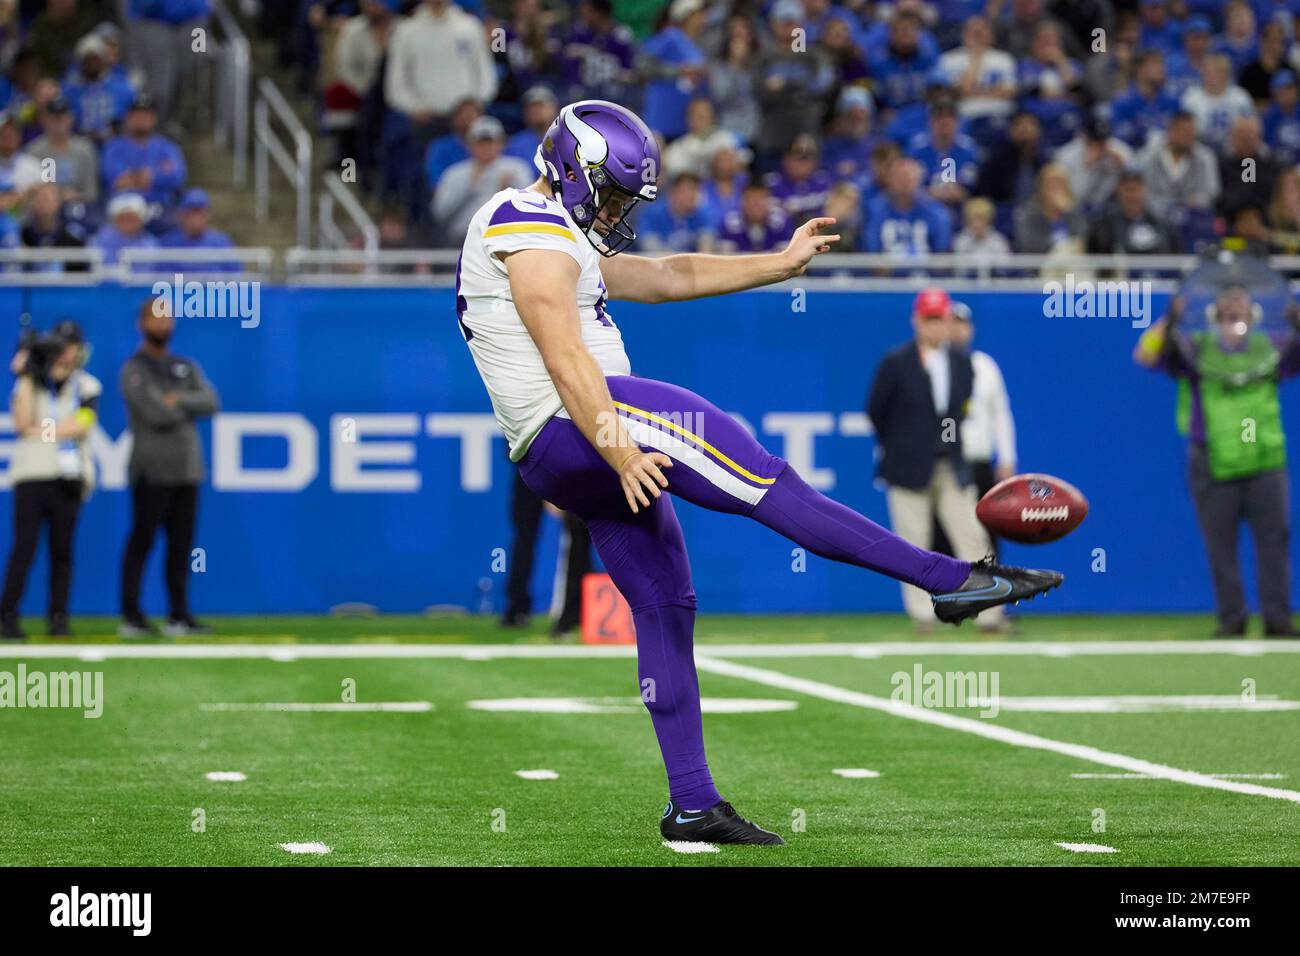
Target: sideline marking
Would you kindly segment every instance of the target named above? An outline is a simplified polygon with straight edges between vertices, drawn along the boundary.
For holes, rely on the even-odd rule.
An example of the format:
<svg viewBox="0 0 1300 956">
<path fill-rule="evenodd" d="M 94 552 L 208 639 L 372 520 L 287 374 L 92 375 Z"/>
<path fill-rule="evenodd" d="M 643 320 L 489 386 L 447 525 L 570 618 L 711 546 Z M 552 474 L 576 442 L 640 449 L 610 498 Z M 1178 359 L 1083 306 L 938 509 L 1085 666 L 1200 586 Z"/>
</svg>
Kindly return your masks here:
<svg viewBox="0 0 1300 956">
<path fill-rule="evenodd" d="M 332 852 L 330 847 L 322 843 L 316 842 L 307 842 L 305 843 L 284 843 L 278 844 L 280 848 L 292 854 L 314 854 L 323 855 Z"/>
<path fill-rule="evenodd" d="M 241 782 L 247 780 L 245 773 L 234 771 L 212 771 L 205 774 L 206 780 L 217 782 Z"/>
<path fill-rule="evenodd" d="M 526 769 L 515 771 L 515 775 L 523 779 L 530 780 L 554 780 L 559 778 L 559 774 L 555 771 L 548 769 Z"/>
<path fill-rule="evenodd" d="M 0 644 L 0 659 L 75 658 L 88 653 L 99 659 L 288 659 L 446 659 L 479 661 L 503 658 L 548 659 L 614 659 L 635 658 L 635 646 L 476 644 L 388 644 L 367 642 L 352 644 L 44 644 L 8 646 Z M 1300 641 L 1255 641 L 1236 639 L 1210 639 L 1206 640 L 1030 642 L 991 641 L 915 642 L 834 642 L 818 644 L 697 644 L 696 653 L 712 657 L 786 658 L 853 657 L 868 659 L 886 656 L 920 657 L 957 656 L 1072 656 L 1185 655 L 1224 654 L 1248 657 L 1277 654 L 1300 654 Z"/>
<path fill-rule="evenodd" d="M 714 853 L 721 852 L 715 844 L 697 842 L 664 840 L 662 845 L 680 854 Z"/>
<path fill-rule="evenodd" d="M 1073 852 L 1084 853 L 1115 853 L 1119 851 L 1115 848 L 1098 844 L 1082 843 L 1056 842 L 1055 845 L 1062 848 Z"/>
<path fill-rule="evenodd" d="M 697 655 L 697 668 L 712 673 L 736 678 L 783 690 L 798 692 L 830 701 L 852 705 L 972 734 L 1016 746 L 1053 752 L 1066 756 L 1190 785 L 1266 797 L 1300 803 L 1300 792 L 1217 778 L 1193 771 L 1184 770 L 1084 745 L 1059 741 L 1001 726 L 988 721 L 958 716 L 944 711 L 932 710 L 773 671 Z"/>
<path fill-rule="evenodd" d="M 841 777 L 852 779 L 857 779 L 876 778 L 880 777 L 880 773 L 873 770 L 862 768 L 843 768 L 841 769 L 833 769 L 832 773 Z"/>
</svg>

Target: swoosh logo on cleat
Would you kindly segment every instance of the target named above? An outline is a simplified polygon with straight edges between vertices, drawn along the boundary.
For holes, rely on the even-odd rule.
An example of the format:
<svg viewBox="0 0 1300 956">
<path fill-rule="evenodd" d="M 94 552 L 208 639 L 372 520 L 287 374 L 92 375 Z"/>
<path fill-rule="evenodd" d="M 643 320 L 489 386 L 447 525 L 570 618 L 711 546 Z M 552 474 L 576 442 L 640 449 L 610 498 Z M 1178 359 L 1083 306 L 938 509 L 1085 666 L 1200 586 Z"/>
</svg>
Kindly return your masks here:
<svg viewBox="0 0 1300 956">
<path fill-rule="evenodd" d="M 1010 582 L 1003 578 L 995 576 L 991 586 L 976 591 L 956 592 L 951 594 L 934 596 L 934 601 L 952 601 L 964 603 L 973 600 L 1004 597 L 1010 595 L 1013 590 L 1013 586 Z"/>
<path fill-rule="evenodd" d="M 705 819 L 705 816 L 690 818 L 683 817 L 683 815 L 679 813 L 675 818 L 675 822 L 679 824 L 689 824 L 699 822 Z"/>
</svg>

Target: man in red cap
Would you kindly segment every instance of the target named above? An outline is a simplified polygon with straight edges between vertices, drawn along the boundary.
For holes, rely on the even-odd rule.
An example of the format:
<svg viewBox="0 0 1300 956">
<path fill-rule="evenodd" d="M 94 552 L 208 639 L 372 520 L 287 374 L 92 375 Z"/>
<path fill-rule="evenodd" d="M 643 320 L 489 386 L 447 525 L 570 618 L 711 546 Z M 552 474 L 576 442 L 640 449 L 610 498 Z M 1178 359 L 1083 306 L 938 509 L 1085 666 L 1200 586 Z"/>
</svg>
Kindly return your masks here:
<svg viewBox="0 0 1300 956">
<path fill-rule="evenodd" d="M 894 532 L 910 542 L 929 550 L 936 517 L 961 560 L 978 560 L 991 550 L 989 538 L 975 516 L 975 491 L 962 448 L 960 426 L 972 394 L 973 372 L 969 354 L 964 349 L 950 347 L 954 320 L 949 295 L 938 287 L 923 289 L 914 300 L 912 316 L 914 339 L 886 353 L 877 370 L 866 409 L 873 424 L 880 452 L 877 476 L 887 484 L 887 499 Z M 903 585 L 904 606 L 920 634 L 932 631 L 936 620 L 929 596 L 914 587 Z M 981 629 L 1002 630 L 1005 624 L 1000 608 L 992 608 L 977 617 Z"/>
</svg>

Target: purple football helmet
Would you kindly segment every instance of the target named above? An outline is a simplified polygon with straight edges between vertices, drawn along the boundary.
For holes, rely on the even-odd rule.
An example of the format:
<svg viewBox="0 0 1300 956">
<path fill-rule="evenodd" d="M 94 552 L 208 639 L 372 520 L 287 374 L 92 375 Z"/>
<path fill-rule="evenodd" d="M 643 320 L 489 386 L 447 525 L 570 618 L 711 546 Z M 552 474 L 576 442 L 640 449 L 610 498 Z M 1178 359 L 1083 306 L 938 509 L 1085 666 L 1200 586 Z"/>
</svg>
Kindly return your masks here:
<svg viewBox="0 0 1300 956">
<path fill-rule="evenodd" d="M 655 201 L 661 157 L 656 138 L 640 118 L 620 105 L 602 100 L 584 100 L 564 107 L 544 136 L 535 156 L 535 165 L 549 183 L 556 199 L 563 205 L 597 251 L 608 258 L 626 249 L 636 238 L 628 220 L 629 213 L 640 200 Z"/>
</svg>

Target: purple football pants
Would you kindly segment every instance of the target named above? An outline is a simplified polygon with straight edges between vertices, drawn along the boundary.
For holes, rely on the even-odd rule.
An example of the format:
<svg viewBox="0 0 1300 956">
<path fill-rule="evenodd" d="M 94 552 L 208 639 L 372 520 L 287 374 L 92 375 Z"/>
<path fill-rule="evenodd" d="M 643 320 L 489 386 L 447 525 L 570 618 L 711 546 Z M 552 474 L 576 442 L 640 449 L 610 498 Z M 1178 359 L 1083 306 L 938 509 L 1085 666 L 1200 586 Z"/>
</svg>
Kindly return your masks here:
<svg viewBox="0 0 1300 956">
<path fill-rule="evenodd" d="M 698 684 L 693 657 L 693 630 L 696 602 L 683 535 L 669 494 L 633 515 L 616 474 L 570 420 L 556 416 L 541 429 L 518 466 L 525 483 L 539 496 L 584 519 L 608 573 L 632 609 L 636 632 L 641 695 L 650 712 L 667 771 L 671 798 L 684 810 L 706 809 L 720 801 L 705 758 Z M 607 381 L 616 408 L 630 437 L 643 449 L 661 451 L 675 463 L 665 471 L 671 494 L 708 509 L 751 517 L 819 556 L 873 570 L 934 593 L 956 590 L 968 577 L 970 564 L 918 548 L 861 515 L 810 488 L 784 460 L 767 452 L 739 423 L 696 394 L 672 384 L 631 376 L 608 376 Z"/>
</svg>

